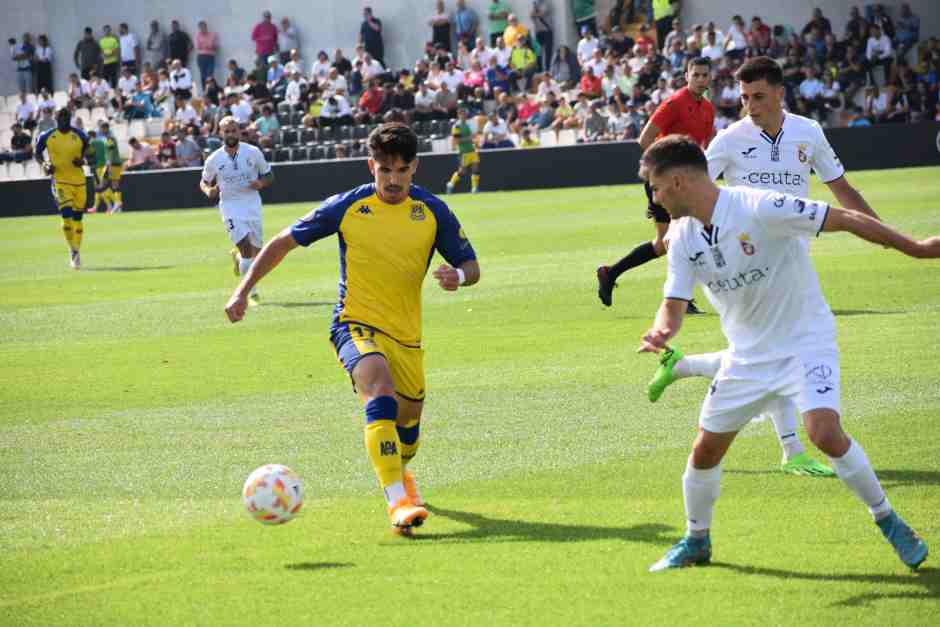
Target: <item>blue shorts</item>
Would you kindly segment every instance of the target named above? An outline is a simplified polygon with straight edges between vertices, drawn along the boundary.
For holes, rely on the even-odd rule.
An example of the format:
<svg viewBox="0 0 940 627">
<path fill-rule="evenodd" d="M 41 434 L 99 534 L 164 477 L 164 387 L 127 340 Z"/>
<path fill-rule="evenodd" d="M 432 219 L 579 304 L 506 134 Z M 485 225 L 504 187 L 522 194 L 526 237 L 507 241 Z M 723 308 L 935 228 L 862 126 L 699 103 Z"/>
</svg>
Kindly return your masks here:
<svg viewBox="0 0 940 627">
<path fill-rule="evenodd" d="M 331 329 L 330 340 L 339 361 L 351 377 L 356 366 L 363 357 L 373 354 L 379 354 L 385 357 L 390 370 L 397 394 L 405 399 L 419 402 L 425 400 L 425 381 L 423 369 L 423 349 L 419 346 L 404 345 L 377 329 L 355 322 L 336 323 Z"/>
</svg>

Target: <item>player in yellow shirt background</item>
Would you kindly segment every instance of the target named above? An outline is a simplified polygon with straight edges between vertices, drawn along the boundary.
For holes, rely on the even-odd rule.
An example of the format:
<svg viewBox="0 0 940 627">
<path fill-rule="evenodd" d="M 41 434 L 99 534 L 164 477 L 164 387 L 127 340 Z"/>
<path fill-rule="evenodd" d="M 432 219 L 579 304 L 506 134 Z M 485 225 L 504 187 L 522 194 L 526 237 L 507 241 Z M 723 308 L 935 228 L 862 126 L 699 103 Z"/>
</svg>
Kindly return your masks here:
<svg viewBox="0 0 940 627">
<path fill-rule="evenodd" d="M 53 191 L 62 220 L 62 230 L 69 246 L 71 267 L 77 270 L 81 268 L 80 250 L 83 234 L 83 216 L 86 205 L 86 177 L 83 167 L 86 157 L 92 157 L 92 151 L 85 133 L 71 125 L 71 112 L 64 106 L 56 112 L 56 127 L 43 132 L 36 141 L 35 158 L 51 177 Z"/>
<path fill-rule="evenodd" d="M 102 173 L 102 180 L 107 179 L 110 188 L 107 192 L 106 200 L 110 206 L 110 213 L 120 213 L 123 209 L 123 199 L 120 184 L 123 171 L 123 158 L 121 157 L 117 141 L 110 129 L 109 123 L 103 120 L 99 124 L 99 136 L 104 143 L 106 151 L 105 167 L 107 171 Z"/>
<path fill-rule="evenodd" d="M 453 125 L 451 135 L 452 146 L 458 153 L 458 168 L 446 184 L 447 193 L 451 194 L 468 168 L 471 172 L 471 193 L 477 193 L 479 189 L 480 178 L 479 169 L 480 158 L 474 139 L 473 133 L 468 123 L 467 110 L 462 107 L 458 109 L 458 118 Z"/>
<path fill-rule="evenodd" d="M 476 256 L 456 217 L 441 199 L 411 183 L 417 167 L 417 136 L 407 124 L 391 123 L 379 126 L 370 134 L 368 166 L 375 182 L 329 198 L 321 206 L 267 242 L 225 307 L 228 318 L 235 323 L 244 317 L 251 289 L 297 246 L 305 246 L 334 234 L 338 235 L 340 262 L 339 297 L 330 331 L 330 340 L 365 407 L 365 446 L 385 496 L 393 530 L 402 535 L 411 535 L 414 527 L 420 526 L 429 515 L 411 472 L 405 469 L 418 450 L 420 421 L 425 395 L 425 384 L 421 338 L 421 288 L 435 249 L 447 260 L 432 273 L 442 288 L 449 291 L 478 283 L 480 271 Z"/>
</svg>

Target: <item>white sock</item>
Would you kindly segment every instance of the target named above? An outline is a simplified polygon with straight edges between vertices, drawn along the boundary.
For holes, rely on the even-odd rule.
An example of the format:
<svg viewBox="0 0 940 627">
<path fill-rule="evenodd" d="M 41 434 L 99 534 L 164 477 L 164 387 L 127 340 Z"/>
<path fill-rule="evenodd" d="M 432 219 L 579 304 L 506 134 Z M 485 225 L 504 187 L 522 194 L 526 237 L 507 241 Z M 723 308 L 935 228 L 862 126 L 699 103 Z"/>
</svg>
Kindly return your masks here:
<svg viewBox="0 0 940 627">
<path fill-rule="evenodd" d="M 851 441 L 849 448 L 841 458 L 829 458 L 837 475 L 868 507 L 871 514 L 876 521 L 890 514 L 892 510 L 891 506 L 880 484 L 861 445 L 854 441 Z"/>
<path fill-rule="evenodd" d="M 709 378 L 713 378 L 720 368 L 721 362 L 724 352 L 718 352 L 686 356 L 677 362 L 673 369 L 673 375 L 678 379 L 696 376 Z"/>
<path fill-rule="evenodd" d="M 685 506 L 687 517 L 687 528 L 689 535 L 702 535 L 710 529 L 712 520 L 714 505 L 720 493 L 721 464 L 713 468 L 705 470 L 693 468 L 691 455 L 687 463 L 686 471 L 683 477 L 683 490 Z"/>
<path fill-rule="evenodd" d="M 769 407 L 767 412 L 772 422 L 784 454 L 784 462 L 804 452 L 805 448 L 798 435 L 798 408 L 790 399 L 779 398 Z"/>
<path fill-rule="evenodd" d="M 389 506 L 393 505 L 407 496 L 402 482 L 397 482 L 384 488 L 384 493 L 387 503 Z"/>
</svg>

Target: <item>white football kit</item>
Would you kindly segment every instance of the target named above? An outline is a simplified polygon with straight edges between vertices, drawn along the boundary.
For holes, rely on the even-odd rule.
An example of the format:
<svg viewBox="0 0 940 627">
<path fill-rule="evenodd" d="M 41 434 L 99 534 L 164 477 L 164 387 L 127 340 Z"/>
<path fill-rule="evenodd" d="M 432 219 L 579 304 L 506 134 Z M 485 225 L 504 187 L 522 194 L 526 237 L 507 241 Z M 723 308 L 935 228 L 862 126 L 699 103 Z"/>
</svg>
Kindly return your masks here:
<svg viewBox="0 0 940 627">
<path fill-rule="evenodd" d="M 712 140 L 706 153 L 710 177 L 714 179 L 723 174 L 727 185 L 773 190 L 804 198 L 808 196 L 811 171 L 815 170 L 822 182 L 829 183 L 845 175 L 844 167 L 828 141 L 821 126 L 812 119 L 785 112 L 780 132 L 773 139 L 747 117 L 734 123 Z M 841 414 L 840 371 L 835 319 L 825 299 L 814 267 L 808 253 L 811 235 L 800 239 L 807 253 L 798 259 L 807 282 L 803 296 L 804 324 L 797 335 L 798 352 L 804 364 L 807 405 L 802 411 L 822 407 L 834 409 Z"/>
<path fill-rule="evenodd" d="M 247 236 L 252 245 L 258 248 L 263 246 L 262 217 L 262 205 L 260 193 L 250 186 L 251 182 L 267 175 L 271 172 L 271 166 L 267 163 L 261 150 L 252 145 L 240 142 L 235 156 L 230 156 L 223 147 L 218 149 L 209 156 L 204 166 L 202 180 L 208 184 L 218 182 L 219 192 L 219 208 L 223 223 L 233 244 L 237 244 Z"/>
<path fill-rule="evenodd" d="M 730 343 L 701 410 L 700 425 L 710 432 L 736 431 L 778 399 L 785 398 L 795 402 L 802 413 L 815 402 L 807 394 L 803 360 L 797 340 L 806 326 L 816 322 L 803 304 L 804 295 L 816 278 L 812 265 L 801 258 L 808 257 L 804 239 L 819 234 L 830 208 L 826 204 L 772 191 L 735 187 L 721 188 L 709 229 L 693 217 L 674 222 L 668 254 L 668 276 L 664 289 L 665 298 L 691 300 L 695 283 L 701 283 L 709 301 L 719 314 L 722 330 Z"/>
</svg>

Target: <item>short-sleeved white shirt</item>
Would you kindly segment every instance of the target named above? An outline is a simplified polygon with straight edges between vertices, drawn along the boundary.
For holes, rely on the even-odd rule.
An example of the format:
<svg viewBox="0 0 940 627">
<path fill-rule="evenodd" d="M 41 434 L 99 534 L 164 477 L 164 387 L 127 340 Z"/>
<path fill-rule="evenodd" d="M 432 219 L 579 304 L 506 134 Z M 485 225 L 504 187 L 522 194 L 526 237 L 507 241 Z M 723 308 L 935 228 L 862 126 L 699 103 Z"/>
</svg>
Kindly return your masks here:
<svg viewBox="0 0 940 627">
<path fill-rule="evenodd" d="M 809 118 L 785 112 L 782 127 L 776 138 L 771 138 L 747 117 L 732 124 L 713 139 L 706 152 L 710 177 L 716 179 L 722 173 L 727 184 L 766 189 L 802 197 L 808 196 L 811 170 L 815 170 L 821 180 L 828 183 L 843 176 L 845 172 L 843 165 L 829 143 L 820 125 Z M 808 282 L 803 296 L 805 310 L 816 322 L 804 330 L 804 338 L 819 342 L 835 341 L 836 327 L 835 320 L 826 301 L 808 253 L 810 238 L 803 238 L 802 242 L 807 254 L 801 261 L 805 272 L 814 278 Z"/>
<path fill-rule="evenodd" d="M 121 62 L 129 62 L 136 61 L 136 50 L 139 45 L 136 36 L 132 33 L 129 32 L 119 38 Z"/>
<path fill-rule="evenodd" d="M 262 205 L 260 193 L 248 185 L 253 181 L 270 173 L 271 169 L 260 149 L 247 143 L 240 142 L 235 157 L 229 156 L 224 147 L 218 149 L 209 156 L 204 166 L 202 180 L 209 184 L 218 181 L 219 191 L 219 208 L 223 217 L 244 220 L 261 220 Z"/>
<path fill-rule="evenodd" d="M 665 298 L 691 300 L 696 282 L 702 284 L 707 298 L 719 314 L 722 330 L 729 343 L 729 356 L 737 363 L 756 364 L 794 356 L 799 350 L 799 339 L 805 327 L 818 323 L 802 305 L 807 286 L 817 278 L 802 240 L 817 234 L 823 227 L 829 208 L 826 204 L 772 191 L 735 187 L 720 188 L 710 230 L 693 217 L 673 222 L 668 253 L 668 276 L 664 288 Z"/>
</svg>

